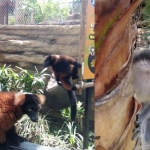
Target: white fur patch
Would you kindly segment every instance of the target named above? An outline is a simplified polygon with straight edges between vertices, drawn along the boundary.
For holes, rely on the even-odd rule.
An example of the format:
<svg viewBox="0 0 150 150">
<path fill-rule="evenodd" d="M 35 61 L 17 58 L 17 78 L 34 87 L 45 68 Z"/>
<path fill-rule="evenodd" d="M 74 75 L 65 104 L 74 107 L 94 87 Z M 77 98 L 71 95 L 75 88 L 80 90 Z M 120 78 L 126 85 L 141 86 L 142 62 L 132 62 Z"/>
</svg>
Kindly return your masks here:
<svg viewBox="0 0 150 150">
<path fill-rule="evenodd" d="M 55 55 L 58 60 L 60 57 L 60 55 Z"/>
<path fill-rule="evenodd" d="M 149 101 L 150 97 L 150 62 L 145 60 L 144 61 L 140 61 L 133 64 L 133 78 L 134 88 L 136 95 L 136 99 L 141 102 L 144 102 Z"/>
<path fill-rule="evenodd" d="M 16 106 L 20 105 L 24 105 L 23 104 L 25 100 L 25 94 L 24 94 L 20 92 L 16 93 L 15 94 L 14 105 Z"/>
</svg>

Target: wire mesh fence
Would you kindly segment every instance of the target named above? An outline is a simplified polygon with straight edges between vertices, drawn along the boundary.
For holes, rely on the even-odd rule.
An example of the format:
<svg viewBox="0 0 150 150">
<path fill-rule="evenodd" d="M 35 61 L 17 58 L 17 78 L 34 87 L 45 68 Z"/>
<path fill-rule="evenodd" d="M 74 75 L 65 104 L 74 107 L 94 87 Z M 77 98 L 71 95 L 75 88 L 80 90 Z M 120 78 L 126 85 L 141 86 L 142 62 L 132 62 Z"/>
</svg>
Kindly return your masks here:
<svg viewBox="0 0 150 150">
<path fill-rule="evenodd" d="M 81 1 L 75 1 L 67 3 L 64 3 L 60 1 L 62 0 L 55 2 L 57 1 L 47 0 L 0 0 L 0 24 L 3 25 L 7 25 L 5 24 L 12 25 L 18 25 L 16 24 L 23 25 L 42 24 L 43 22 L 47 22 L 51 23 L 56 22 L 60 22 L 65 21 L 70 14 L 80 14 L 81 10 Z"/>
</svg>

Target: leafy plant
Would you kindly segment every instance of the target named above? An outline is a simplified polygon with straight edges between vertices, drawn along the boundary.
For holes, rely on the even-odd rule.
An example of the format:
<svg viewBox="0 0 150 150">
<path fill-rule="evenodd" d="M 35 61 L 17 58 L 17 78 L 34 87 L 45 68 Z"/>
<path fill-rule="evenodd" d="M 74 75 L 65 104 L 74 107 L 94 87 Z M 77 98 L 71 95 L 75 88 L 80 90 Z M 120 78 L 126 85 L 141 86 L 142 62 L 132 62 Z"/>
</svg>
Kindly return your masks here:
<svg viewBox="0 0 150 150">
<path fill-rule="evenodd" d="M 69 107 L 62 109 L 61 112 L 62 117 L 68 122 L 70 121 L 70 116 L 71 110 L 70 112 L 70 107 Z"/>
<path fill-rule="evenodd" d="M 83 126 L 83 121 L 84 113 L 85 109 L 83 107 L 83 103 L 79 101 L 78 100 L 77 107 L 77 111 L 78 109 L 77 115 L 77 119 L 78 121 L 77 122 L 80 129 L 82 132 Z"/>
<path fill-rule="evenodd" d="M 79 150 L 83 149 L 83 136 L 81 134 L 77 133 L 77 127 L 74 122 L 65 122 L 64 126 L 62 126 L 62 128 L 58 133 L 58 137 L 65 141 L 69 141 L 68 142 L 70 146 L 69 148 L 73 149 L 71 150 L 75 149 Z"/>
<path fill-rule="evenodd" d="M 77 129 L 81 126 L 84 110 L 84 109 L 81 102 L 78 102 L 77 105 L 78 112 L 77 117 L 77 122 L 81 122 L 80 124 L 73 123 L 69 122 L 70 120 L 70 108 L 65 108 L 67 109 L 62 110 L 62 115 L 67 121 L 68 122 L 63 122 L 60 127 L 55 125 L 55 127 L 54 128 L 51 122 L 52 121 L 47 120 L 47 115 L 39 115 L 39 119 L 38 123 L 36 123 L 32 122 L 28 116 L 23 116 L 16 124 L 18 131 L 19 135 L 20 135 L 26 138 L 31 142 L 43 145 L 48 146 L 56 147 L 68 150 L 72 149 L 79 150 L 83 149 L 83 136 L 78 132 L 81 130 Z M 47 70 L 45 69 L 40 72 L 38 71 L 36 67 L 35 68 L 35 72 L 32 72 L 19 67 L 16 67 L 16 69 L 12 69 L 11 66 L 10 66 L 2 65 L 4 66 L 0 66 L 0 90 L 3 91 L 12 91 L 10 90 L 19 91 L 37 93 L 42 93 L 45 86 L 46 76 L 50 76 L 44 72 Z M 93 144 L 89 144 L 90 147 Z M 50 128 L 53 127 L 52 129 Z"/>
<path fill-rule="evenodd" d="M 29 142 L 36 143 L 42 145 L 60 148 L 68 150 L 72 149 L 73 150 L 79 150 L 83 149 L 83 136 L 78 132 L 76 123 L 71 122 L 65 122 L 60 128 L 55 126 L 55 128 L 51 128 L 53 127 L 51 120 L 50 122 L 50 118 L 48 121 L 47 113 L 46 115 L 39 115 L 39 119 L 38 123 L 32 122 L 28 116 L 23 116 L 16 124 L 18 134 L 28 139 Z M 93 140 L 89 142 L 89 150 L 93 150 Z M 93 133 L 91 131 L 89 137 L 93 139 Z M 53 134 L 56 133 L 58 134 Z"/>
<path fill-rule="evenodd" d="M 77 103 L 77 120 L 76 121 L 81 131 L 83 128 L 83 123 L 84 109 L 82 105 L 83 105 L 83 103 L 79 101 Z M 62 109 L 61 112 L 62 117 L 68 122 L 70 121 L 70 115 L 71 111 L 70 113 L 70 107 L 69 107 Z"/>
<path fill-rule="evenodd" d="M 0 66 L 0 91 L 11 91 L 15 90 L 16 91 L 28 92 L 37 93 L 43 93 L 44 87 L 45 89 L 46 81 L 46 76 L 49 76 L 49 74 L 47 74 L 44 72 L 48 69 L 44 68 L 40 73 L 35 66 L 35 70 L 36 72 L 34 73 L 28 70 L 22 69 L 24 68 L 17 67 L 16 66 L 17 70 L 11 68 L 11 66 L 2 65 L 4 66 Z"/>
<path fill-rule="evenodd" d="M 10 25 L 14 25 L 15 23 L 15 19 L 13 18 L 11 18 L 9 19 Z"/>
<path fill-rule="evenodd" d="M 59 18 L 57 19 L 63 18 L 61 19 L 66 19 L 67 15 L 68 17 L 69 11 L 69 6 L 64 3 L 60 2 L 61 1 L 45 0 L 47 1 L 39 0 L 24 0 L 22 8 L 23 11 L 24 9 L 25 14 L 29 19 L 30 21 L 31 14 L 35 15 L 33 16 L 36 23 L 38 23 L 42 21 L 46 21 L 53 20 L 55 18 Z"/>
<path fill-rule="evenodd" d="M 18 133 L 19 135 L 24 137 L 28 139 L 29 142 L 35 143 L 46 146 L 49 146 L 61 148 L 66 148 L 67 145 L 65 141 L 62 140 L 58 137 L 56 137 L 50 133 L 50 121 L 47 120 L 47 115 L 39 115 L 39 119 L 38 123 L 32 122 L 29 117 L 25 115 L 16 123 L 17 130 L 18 128 Z"/>
<path fill-rule="evenodd" d="M 17 81 L 19 77 L 20 76 L 16 73 L 15 72 L 11 67 L 10 65 L 8 66 L 6 66 L 6 64 L 2 66 L 0 66 L 0 91 L 8 91 L 16 89 L 17 83 Z"/>
<path fill-rule="evenodd" d="M 32 15 L 33 15 L 35 22 L 37 23 L 42 21 L 42 13 L 39 5 L 37 1 L 38 0 L 24 0 L 22 4 L 22 8 L 20 8 L 24 11 L 24 15 L 26 19 L 26 20 L 30 20 Z"/>
<path fill-rule="evenodd" d="M 41 71 L 42 72 L 38 72 L 37 68 L 35 67 L 36 72 L 34 73 L 33 73 L 30 71 L 23 69 L 19 67 L 17 67 L 20 71 L 19 76 L 19 80 L 18 89 L 20 89 L 20 91 L 25 92 L 39 93 L 43 93 L 43 89 L 45 86 L 45 80 L 46 80 L 45 76 L 50 76 L 44 72 L 48 69 L 46 68 Z"/>
</svg>

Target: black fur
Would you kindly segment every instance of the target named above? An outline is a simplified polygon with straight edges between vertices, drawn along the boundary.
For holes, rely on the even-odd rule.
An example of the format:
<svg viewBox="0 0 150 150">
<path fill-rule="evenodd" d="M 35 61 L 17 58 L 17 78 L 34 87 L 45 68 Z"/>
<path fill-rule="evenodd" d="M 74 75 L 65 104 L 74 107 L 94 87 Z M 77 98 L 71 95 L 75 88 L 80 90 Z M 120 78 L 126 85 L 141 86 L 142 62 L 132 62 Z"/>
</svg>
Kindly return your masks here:
<svg viewBox="0 0 150 150">
<path fill-rule="evenodd" d="M 78 79 L 79 78 L 78 73 L 78 68 L 76 67 L 74 67 L 71 74 L 73 80 Z"/>
<path fill-rule="evenodd" d="M 149 60 L 150 62 L 150 50 L 144 50 L 138 51 L 139 50 L 135 51 L 133 62 L 134 63 L 145 60 Z"/>
<path fill-rule="evenodd" d="M 33 122 L 37 122 L 38 120 L 38 112 L 41 107 L 41 106 L 38 100 L 38 97 L 34 94 L 30 95 L 32 94 L 25 94 L 26 98 L 26 100 L 22 107 L 22 110 L 23 114 L 27 114 Z M 31 110 L 33 111 L 28 111 Z"/>
<path fill-rule="evenodd" d="M 71 109 L 71 120 L 74 121 L 75 121 L 76 116 L 77 112 L 77 107 L 76 102 L 77 104 L 77 99 L 76 95 L 74 91 L 67 90 L 69 97 Z"/>
<path fill-rule="evenodd" d="M 76 61 L 74 64 L 75 67 L 77 68 L 81 68 L 83 66 L 81 64 Z"/>
</svg>

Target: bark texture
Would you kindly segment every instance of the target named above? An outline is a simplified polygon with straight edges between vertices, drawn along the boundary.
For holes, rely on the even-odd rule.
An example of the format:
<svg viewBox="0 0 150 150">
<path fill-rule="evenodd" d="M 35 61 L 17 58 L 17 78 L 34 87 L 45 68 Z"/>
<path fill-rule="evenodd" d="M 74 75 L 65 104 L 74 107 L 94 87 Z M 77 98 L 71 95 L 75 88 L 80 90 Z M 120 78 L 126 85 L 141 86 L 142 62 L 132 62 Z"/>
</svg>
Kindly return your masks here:
<svg viewBox="0 0 150 150">
<path fill-rule="evenodd" d="M 132 130 L 134 127 L 134 123 L 136 114 L 141 107 L 139 103 L 133 98 L 134 91 L 132 81 L 132 43 L 131 20 L 131 16 L 136 7 L 140 4 L 141 0 L 136 0 L 132 1 L 128 0 L 126 1 L 122 0 L 104 1 L 100 0 L 96 0 L 95 17 L 96 24 L 95 31 L 95 48 L 96 52 L 95 69 L 95 127 L 95 144 L 96 150 L 132 150 L 136 144 L 136 140 L 132 141 Z"/>
</svg>

